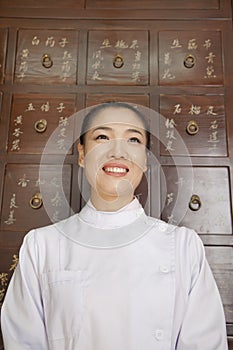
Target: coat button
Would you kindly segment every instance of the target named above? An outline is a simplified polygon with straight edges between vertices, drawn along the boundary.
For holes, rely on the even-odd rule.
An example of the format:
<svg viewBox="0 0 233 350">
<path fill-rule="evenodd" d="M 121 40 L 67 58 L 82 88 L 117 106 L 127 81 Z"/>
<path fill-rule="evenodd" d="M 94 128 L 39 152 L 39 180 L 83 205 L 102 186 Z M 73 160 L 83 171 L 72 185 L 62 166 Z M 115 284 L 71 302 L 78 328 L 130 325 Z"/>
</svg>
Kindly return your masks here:
<svg viewBox="0 0 233 350">
<path fill-rule="evenodd" d="M 159 341 L 163 340 L 164 338 L 164 333 L 162 329 L 158 329 L 156 330 L 154 336 L 155 334 L 155 339 Z"/>
<path fill-rule="evenodd" d="M 168 273 L 170 271 L 169 267 L 165 265 L 161 265 L 159 268 L 162 273 Z"/>
<path fill-rule="evenodd" d="M 159 225 L 159 229 L 161 232 L 165 232 L 167 229 L 167 224 L 165 223 L 160 223 Z"/>
</svg>

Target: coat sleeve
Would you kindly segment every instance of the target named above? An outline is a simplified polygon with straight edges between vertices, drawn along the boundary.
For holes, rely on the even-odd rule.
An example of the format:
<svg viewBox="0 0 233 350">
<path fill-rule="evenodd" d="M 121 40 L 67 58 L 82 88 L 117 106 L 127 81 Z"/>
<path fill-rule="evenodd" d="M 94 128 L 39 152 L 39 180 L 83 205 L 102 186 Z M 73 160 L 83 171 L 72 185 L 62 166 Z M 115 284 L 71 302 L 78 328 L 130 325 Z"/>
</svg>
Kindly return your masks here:
<svg viewBox="0 0 233 350">
<path fill-rule="evenodd" d="M 38 273 L 38 259 L 37 248 L 35 240 L 35 231 L 31 231 L 25 238 L 19 254 L 19 262 L 13 275 L 8 288 L 2 308 L 1 317 L 1 325 L 5 350 L 24 350 L 28 349 L 39 350 L 45 350 L 49 349 L 44 322 L 43 307 L 41 299 L 41 294 Z"/>
<path fill-rule="evenodd" d="M 191 274 L 191 278 L 190 287 L 188 295 L 186 307 L 176 349 L 179 350 L 202 350 L 206 349 L 211 350 L 228 350 L 226 328 L 224 312 L 219 292 L 214 278 L 208 263 L 206 259 L 204 247 L 202 242 L 196 233 L 191 231 L 191 237 L 187 249 L 188 262 Z"/>
</svg>

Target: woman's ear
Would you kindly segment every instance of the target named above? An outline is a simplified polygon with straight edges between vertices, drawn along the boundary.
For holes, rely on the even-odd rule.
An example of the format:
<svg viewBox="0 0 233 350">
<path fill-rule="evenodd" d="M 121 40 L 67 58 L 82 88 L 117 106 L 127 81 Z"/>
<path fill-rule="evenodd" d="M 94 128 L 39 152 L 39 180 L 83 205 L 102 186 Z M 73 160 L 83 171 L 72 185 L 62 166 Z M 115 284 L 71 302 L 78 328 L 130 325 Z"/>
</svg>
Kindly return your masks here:
<svg viewBox="0 0 233 350">
<path fill-rule="evenodd" d="M 79 143 L 78 144 L 78 162 L 79 166 L 84 168 L 84 157 L 85 159 L 84 150 L 84 145 L 83 145 Z"/>
</svg>

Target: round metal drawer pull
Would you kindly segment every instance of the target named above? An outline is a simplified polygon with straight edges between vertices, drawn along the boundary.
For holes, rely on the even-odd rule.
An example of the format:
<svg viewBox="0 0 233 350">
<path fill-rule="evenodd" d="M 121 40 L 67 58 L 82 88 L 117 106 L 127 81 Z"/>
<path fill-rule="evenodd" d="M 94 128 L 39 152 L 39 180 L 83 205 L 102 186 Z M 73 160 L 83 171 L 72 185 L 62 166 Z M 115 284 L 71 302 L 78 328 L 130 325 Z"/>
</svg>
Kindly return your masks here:
<svg viewBox="0 0 233 350">
<path fill-rule="evenodd" d="M 39 209 L 42 205 L 43 203 L 41 193 L 35 193 L 30 200 L 30 203 L 29 201 L 31 208 L 35 209 Z"/>
<path fill-rule="evenodd" d="M 184 66 L 189 69 L 194 67 L 195 64 L 195 60 L 196 61 L 194 56 L 190 54 L 188 55 L 187 55 L 184 61 Z"/>
<path fill-rule="evenodd" d="M 192 121 L 189 121 L 187 126 L 186 129 L 187 133 L 190 135 L 194 135 L 198 133 L 199 129 L 199 127 L 196 121 L 190 120 Z"/>
<path fill-rule="evenodd" d="M 193 211 L 198 211 L 200 209 L 202 204 L 199 196 L 197 195 L 192 195 L 189 203 L 189 208 Z"/>
<path fill-rule="evenodd" d="M 45 119 L 41 119 L 37 121 L 36 121 L 34 125 L 35 130 L 39 133 L 42 133 L 46 131 L 47 127 L 47 121 Z"/>
<path fill-rule="evenodd" d="M 119 55 L 116 55 L 113 61 L 113 65 L 115 68 L 119 68 L 118 69 L 123 67 L 124 63 L 123 57 Z"/>
<path fill-rule="evenodd" d="M 48 54 L 44 54 L 42 57 L 42 64 L 44 68 L 48 68 L 47 69 L 52 67 L 53 66 L 53 62 L 51 56 Z"/>
</svg>

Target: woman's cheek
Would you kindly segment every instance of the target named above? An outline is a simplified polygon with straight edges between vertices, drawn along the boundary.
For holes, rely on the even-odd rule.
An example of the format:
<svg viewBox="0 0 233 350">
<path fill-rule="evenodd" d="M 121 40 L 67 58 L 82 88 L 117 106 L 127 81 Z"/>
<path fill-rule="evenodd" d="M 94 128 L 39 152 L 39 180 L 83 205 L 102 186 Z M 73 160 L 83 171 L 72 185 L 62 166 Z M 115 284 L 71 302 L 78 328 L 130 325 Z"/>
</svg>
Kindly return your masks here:
<svg viewBox="0 0 233 350">
<path fill-rule="evenodd" d="M 104 158 L 105 160 L 103 149 L 103 147 L 97 146 L 95 147 L 94 147 L 86 153 L 84 161 L 84 164 L 85 174 L 90 185 L 95 185 L 96 183 L 96 178 L 101 170 L 103 166 Z"/>
<path fill-rule="evenodd" d="M 138 146 L 138 149 L 134 151 L 131 155 L 131 159 L 133 163 L 139 167 L 142 171 L 144 171 L 146 166 L 147 162 L 146 152 L 144 146 L 143 148 L 139 148 Z"/>
</svg>

